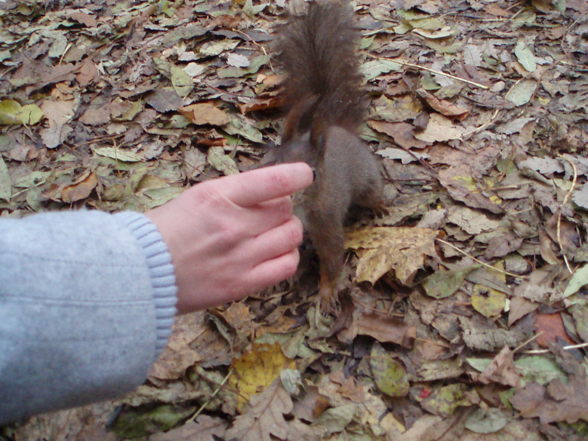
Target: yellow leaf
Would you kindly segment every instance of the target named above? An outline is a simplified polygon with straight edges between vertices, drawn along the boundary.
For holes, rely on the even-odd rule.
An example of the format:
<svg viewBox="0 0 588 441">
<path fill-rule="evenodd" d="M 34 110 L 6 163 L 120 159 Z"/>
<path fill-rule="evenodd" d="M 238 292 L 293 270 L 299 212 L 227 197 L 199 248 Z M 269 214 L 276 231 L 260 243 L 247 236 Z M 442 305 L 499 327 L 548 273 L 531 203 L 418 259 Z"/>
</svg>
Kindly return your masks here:
<svg viewBox="0 0 588 441">
<path fill-rule="evenodd" d="M 22 106 L 17 101 L 9 99 L 0 101 L 0 125 L 33 125 L 37 123 L 42 119 L 44 115 L 41 109 L 36 104 L 30 104 Z"/>
<path fill-rule="evenodd" d="M 238 406 L 240 409 L 248 402 L 251 396 L 261 392 L 273 382 L 280 374 L 283 369 L 291 369 L 295 368 L 294 360 L 287 358 L 283 353 L 281 347 L 278 343 L 270 344 L 260 344 L 254 343 L 248 352 L 245 353 L 239 358 L 234 359 L 232 365 L 233 373 L 228 382 L 239 391 Z"/>
<path fill-rule="evenodd" d="M 495 289 L 478 284 L 473 287 L 471 299 L 472 307 L 478 312 L 486 317 L 490 318 L 499 316 L 505 309 L 507 296 L 505 294 Z M 503 261 L 499 261 L 494 267 L 500 270 L 504 270 L 504 265 Z M 499 277 L 504 283 L 505 279 L 505 275 L 501 272 Z"/>
</svg>

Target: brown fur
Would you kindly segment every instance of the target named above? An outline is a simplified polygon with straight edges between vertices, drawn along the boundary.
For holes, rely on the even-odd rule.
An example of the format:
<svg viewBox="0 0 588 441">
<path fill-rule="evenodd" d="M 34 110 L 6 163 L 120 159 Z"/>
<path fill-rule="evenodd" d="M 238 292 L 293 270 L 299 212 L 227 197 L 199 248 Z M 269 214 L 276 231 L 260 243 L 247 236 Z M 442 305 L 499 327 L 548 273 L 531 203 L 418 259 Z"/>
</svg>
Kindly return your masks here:
<svg viewBox="0 0 588 441">
<path fill-rule="evenodd" d="M 293 16 L 279 32 L 278 48 L 280 52 L 278 58 L 287 75 L 285 84 L 286 96 L 290 106 L 282 138 L 283 143 L 277 153 L 278 162 L 306 162 L 316 170 L 317 181 L 303 193 L 300 204 L 303 211 L 305 226 L 319 257 L 321 281 L 320 294 L 323 309 L 332 310 L 336 304 L 344 253 L 343 225 L 350 207 L 355 204 L 376 209 L 382 202 L 382 181 L 378 162 L 355 132 L 365 115 L 365 101 L 355 48 L 358 36 L 353 27 L 351 7 L 347 4 L 336 0 L 322 0 L 310 4 L 307 15 Z"/>
</svg>

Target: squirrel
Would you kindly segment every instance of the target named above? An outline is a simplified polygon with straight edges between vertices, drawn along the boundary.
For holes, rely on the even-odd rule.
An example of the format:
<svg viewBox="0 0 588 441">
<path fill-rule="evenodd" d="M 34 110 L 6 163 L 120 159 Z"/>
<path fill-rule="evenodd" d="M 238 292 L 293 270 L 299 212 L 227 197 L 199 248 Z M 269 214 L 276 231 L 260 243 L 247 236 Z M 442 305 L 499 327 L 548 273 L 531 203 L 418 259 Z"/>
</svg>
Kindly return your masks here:
<svg viewBox="0 0 588 441">
<path fill-rule="evenodd" d="M 285 97 L 289 108 L 282 133 L 282 143 L 276 153 L 276 162 L 307 162 L 315 171 L 316 181 L 301 194 L 299 207 L 302 211 L 303 222 L 318 256 L 320 277 L 319 295 L 321 311 L 331 312 L 337 309 L 339 288 L 344 259 L 344 222 L 351 206 L 356 205 L 374 209 L 382 206 L 383 183 L 379 164 L 368 147 L 357 135 L 357 127 L 363 121 L 366 111 L 366 100 L 362 87 L 357 53 L 358 33 L 353 26 L 353 12 L 347 1 L 333 0 L 318 0 L 309 4 L 306 14 L 299 16 L 290 16 L 286 24 L 278 31 L 277 48 L 277 59 L 286 74 Z"/>
</svg>

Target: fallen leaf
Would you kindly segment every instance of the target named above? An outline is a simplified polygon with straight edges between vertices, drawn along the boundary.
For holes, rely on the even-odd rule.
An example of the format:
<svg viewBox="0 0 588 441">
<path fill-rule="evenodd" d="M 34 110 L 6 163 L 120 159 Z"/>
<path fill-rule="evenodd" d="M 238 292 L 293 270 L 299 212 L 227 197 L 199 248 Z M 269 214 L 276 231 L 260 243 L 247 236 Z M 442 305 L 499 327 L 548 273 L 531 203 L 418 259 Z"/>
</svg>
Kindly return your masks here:
<svg viewBox="0 0 588 441">
<path fill-rule="evenodd" d="M 488 409 L 478 409 L 469 415 L 465 422 L 465 427 L 470 431 L 481 434 L 486 434 L 498 432 L 506 426 L 510 419 L 502 410 L 495 408 L 490 408 Z"/>
<path fill-rule="evenodd" d="M 416 328 L 405 323 L 404 321 L 376 312 L 355 311 L 353 315 L 353 320 L 350 326 L 346 329 L 340 332 L 338 336 L 341 340 L 350 342 L 358 335 L 368 335 L 383 343 L 385 342 L 397 344 L 407 348 L 412 347 L 416 336 Z"/>
<path fill-rule="evenodd" d="M 28 104 L 23 106 L 15 100 L 5 99 L 0 102 L 0 125 L 26 125 L 28 126 L 36 124 L 44 117 L 44 113 L 36 104 Z"/>
<path fill-rule="evenodd" d="M 422 407 L 430 413 L 444 417 L 452 415 L 458 407 L 470 406 L 479 402 L 477 393 L 463 384 L 458 383 L 445 386 L 433 387 L 431 393 L 425 398 L 419 398 Z M 418 388 L 415 388 L 414 392 L 418 393 Z"/>
<path fill-rule="evenodd" d="M 55 148 L 61 145 L 71 131 L 72 129 L 66 124 L 73 118 L 77 105 L 72 101 L 44 101 L 41 107 L 48 120 L 49 127 L 41 130 L 41 136 L 45 145 L 49 148 Z"/>
<path fill-rule="evenodd" d="M 492 359 L 489 365 L 484 368 L 483 372 L 476 377 L 476 380 L 484 384 L 498 383 L 504 385 L 514 387 L 518 387 L 519 383 L 519 375 L 514 364 L 514 354 L 507 345 Z"/>
<path fill-rule="evenodd" d="M 388 227 L 367 227 L 351 232 L 346 235 L 345 247 L 358 250 L 359 260 L 356 275 L 357 282 L 368 281 L 372 284 L 389 271 L 393 269 L 397 278 L 403 283 L 409 283 L 410 278 L 423 266 L 426 256 L 436 256 L 434 242 L 438 232 L 434 230 L 420 228 Z"/>
<path fill-rule="evenodd" d="M 461 137 L 465 131 L 465 129 L 456 125 L 449 119 L 437 113 L 431 113 L 428 124 L 423 132 L 415 134 L 415 137 L 420 140 L 429 143 L 447 141 L 461 138 Z"/>
<path fill-rule="evenodd" d="M 178 316 L 174 324 L 173 331 L 166 346 L 156 362 L 152 365 L 149 375 L 150 378 L 165 380 L 174 380 L 183 377 L 187 369 L 194 365 L 198 362 L 204 360 L 206 355 L 202 354 L 190 345 L 195 341 L 205 341 L 205 336 L 208 330 L 207 326 L 204 319 L 204 313 L 199 312 L 197 313 L 189 314 Z"/>
<path fill-rule="evenodd" d="M 221 126 L 226 125 L 229 121 L 227 114 L 212 103 L 199 103 L 186 106 L 181 108 L 180 111 L 183 115 L 193 123 L 197 125 L 204 125 L 208 124 L 216 126 Z"/>
<path fill-rule="evenodd" d="M 277 378 L 283 369 L 294 369 L 295 365 L 294 361 L 285 357 L 279 344 L 258 344 L 254 343 L 241 357 L 233 359 L 232 364 L 233 374 L 229 379 L 229 384 L 239 391 L 238 403 L 239 407 L 243 407 L 250 398 L 261 390 L 267 387 Z"/>
<path fill-rule="evenodd" d="M 195 412 L 195 408 L 189 407 L 176 406 L 168 404 L 163 404 L 150 409 L 139 408 L 133 409 L 128 409 L 126 412 L 120 413 L 110 428 L 119 438 L 135 438 L 144 436 L 161 431 L 167 431 Z"/>
<path fill-rule="evenodd" d="M 316 420 L 315 424 L 322 426 L 324 434 L 330 434 L 344 431 L 347 426 L 351 423 L 357 411 L 358 405 L 353 403 L 328 409 Z"/>
<path fill-rule="evenodd" d="M 190 441 L 194 440 L 203 441 L 213 441 L 224 438 L 228 424 L 224 419 L 218 418 L 213 418 L 207 415 L 201 415 L 194 421 L 190 421 L 177 428 L 164 433 L 158 433 L 149 437 L 149 441 Z"/>
<path fill-rule="evenodd" d="M 143 160 L 143 156 L 135 152 L 129 150 L 125 150 L 113 147 L 102 147 L 93 149 L 96 155 L 102 156 L 113 159 L 123 162 L 139 162 Z"/>
<path fill-rule="evenodd" d="M 284 417 L 285 414 L 289 414 L 293 408 L 293 404 L 291 398 L 281 385 L 278 378 L 260 393 L 252 396 L 245 412 L 236 418 L 234 424 L 226 433 L 226 439 L 230 440 L 235 439 L 241 441 L 272 441 L 272 435 L 280 439 L 286 439 L 288 432 L 288 425 Z"/>
<path fill-rule="evenodd" d="M 486 317 L 492 318 L 498 317 L 505 309 L 507 299 L 505 294 L 497 290 L 477 284 L 475 284 L 472 291 L 471 300 L 473 309 Z"/>
<path fill-rule="evenodd" d="M 391 60 L 385 60 L 373 60 L 365 63 L 361 65 L 360 70 L 364 77 L 369 81 L 384 73 L 394 72 L 398 72 L 402 70 L 402 65 Z"/>
<path fill-rule="evenodd" d="M 523 40 L 519 40 L 515 46 L 514 53 L 518 60 L 525 69 L 529 72 L 534 72 L 536 69 L 536 60 L 531 49 Z"/>
<path fill-rule="evenodd" d="M 0 154 L 0 198 L 6 201 L 10 200 L 12 193 L 12 181 L 8 169 L 4 160 Z"/>
<path fill-rule="evenodd" d="M 410 386 L 407 374 L 402 364 L 393 358 L 392 354 L 388 353 L 379 343 L 375 342 L 372 347 L 370 355 L 370 365 L 374 380 L 379 390 L 386 395 L 394 398 L 399 397 L 407 396 Z"/>
<path fill-rule="evenodd" d="M 383 133 L 391 137 L 396 144 L 406 149 L 415 148 L 421 149 L 427 147 L 429 143 L 420 140 L 415 137 L 415 129 L 413 125 L 403 122 L 393 122 L 369 120 L 368 125 L 369 127 L 378 132 Z M 377 154 L 381 154 L 381 150 L 379 150 Z"/>
<path fill-rule="evenodd" d="M 175 91 L 179 97 L 184 98 L 189 95 L 193 88 L 194 84 L 191 76 L 186 73 L 183 68 L 182 68 L 173 64 L 170 69 L 171 76 L 171 80 L 173 87 Z"/>
<path fill-rule="evenodd" d="M 146 96 L 145 101 L 159 113 L 164 113 L 179 110 L 183 103 L 181 98 L 173 88 L 165 87 L 157 89 Z"/>
<path fill-rule="evenodd" d="M 61 191 L 61 198 L 63 202 L 70 203 L 86 199 L 92 192 L 98 183 L 97 175 L 93 172 L 88 172 L 84 174 L 72 184 L 64 187 Z"/>
<path fill-rule="evenodd" d="M 495 214 L 499 214 L 503 211 L 500 205 L 501 201 L 496 197 L 489 197 L 484 194 L 477 182 L 473 179 L 471 171 L 468 165 L 464 164 L 460 164 L 440 171 L 438 176 L 440 182 L 447 190 L 453 198 L 464 203 L 471 208 L 481 208 Z"/>
<path fill-rule="evenodd" d="M 427 277 L 421 282 L 426 294 L 431 297 L 438 299 L 440 299 L 448 297 L 455 293 L 462 285 L 468 274 L 480 267 L 478 264 L 461 269 L 446 271 L 437 271 Z"/>
<path fill-rule="evenodd" d="M 569 281 L 567 285 L 563 294 L 564 297 L 567 297 L 579 291 L 583 287 L 588 284 L 588 264 L 576 270 Z"/>
<path fill-rule="evenodd" d="M 528 103 L 535 92 L 537 86 L 537 82 L 529 79 L 530 80 L 523 80 L 515 84 L 507 93 L 505 98 L 517 106 L 521 106 Z"/>
<path fill-rule="evenodd" d="M 568 336 L 565 330 L 562 318 L 560 313 L 555 313 L 551 314 L 536 314 L 535 319 L 535 328 L 538 335 L 536 342 L 543 347 L 547 347 L 552 343 L 557 343 L 559 339 L 565 341 L 570 344 L 574 343 Z"/>
<path fill-rule="evenodd" d="M 223 147 L 210 147 L 208 151 L 207 159 L 210 164 L 217 170 L 221 172 L 226 175 L 236 174 L 240 173 L 235 162 L 231 157 L 226 154 Z"/>
<path fill-rule="evenodd" d="M 434 110 L 445 116 L 460 119 L 458 120 L 463 120 L 469 115 L 469 110 L 463 107 L 454 104 L 449 101 L 437 98 L 436 96 L 428 92 L 423 89 L 419 89 L 417 92 L 421 98 L 425 99 L 428 105 Z"/>
<path fill-rule="evenodd" d="M 508 321 L 508 326 L 511 326 L 518 320 L 531 312 L 535 311 L 539 306 L 539 305 L 535 303 L 521 297 L 516 296 L 510 299 L 510 303 Z"/>
</svg>

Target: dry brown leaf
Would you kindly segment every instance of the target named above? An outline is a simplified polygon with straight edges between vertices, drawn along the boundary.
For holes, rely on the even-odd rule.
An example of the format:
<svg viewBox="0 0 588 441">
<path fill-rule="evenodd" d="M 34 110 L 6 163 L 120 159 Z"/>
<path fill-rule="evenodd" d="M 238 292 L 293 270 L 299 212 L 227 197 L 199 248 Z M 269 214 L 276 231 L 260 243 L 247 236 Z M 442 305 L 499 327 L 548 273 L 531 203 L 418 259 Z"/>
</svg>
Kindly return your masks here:
<svg viewBox="0 0 588 441">
<path fill-rule="evenodd" d="M 249 307 L 243 302 L 233 302 L 228 308 L 223 311 L 217 311 L 211 312 L 219 315 L 234 329 L 235 339 L 232 346 L 240 349 L 259 326 L 254 322 L 254 318 L 250 311 Z"/>
<path fill-rule="evenodd" d="M 46 101 L 40 106 L 47 118 L 49 123 L 49 127 L 41 130 L 41 136 L 47 148 L 54 148 L 60 146 L 72 129 L 66 125 L 74 116 L 76 106 L 74 101 Z"/>
<path fill-rule="evenodd" d="M 164 380 L 174 380 L 183 376 L 188 368 L 204 358 L 199 352 L 189 345 L 196 340 L 203 341 L 203 334 L 207 333 L 208 329 L 205 323 L 203 311 L 191 314 L 188 314 L 177 317 L 174 325 L 173 332 L 166 347 L 156 363 L 152 366 L 149 377 Z"/>
<path fill-rule="evenodd" d="M 539 305 L 524 298 L 516 296 L 510 299 L 510 306 L 508 320 L 508 327 L 512 326 L 515 322 L 529 313 L 537 309 Z"/>
<path fill-rule="evenodd" d="M 238 106 L 241 113 L 244 114 L 253 112 L 258 111 L 265 111 L 278 108 L 284 105 L 284 100 L 280 97 L 270 97 L 263 99 L 259 98 L 253 101 L 247 103 L 239 104 Z"/>
<path fill-rule="evenodd" d="M 304 396 L 302 398 L 295 401 L 292 414 L 299 419 L 312 423 L 317 418 L 330 406 L 330 401 L 327 397 L 319 393 L 317 386 L 311 386 L 306 388 Z"/>
<path fill-rule="evenodd" d="M 396 277 L 401 283 L 408 284 L 417 271 L 424 266 L 426 256 L 437 256 L 434 243 L 439 231 L 422 228 L 388 227 L 366 227 L 349 233 L 346 237 L 345 246 L 358 251 L 359 259 L 356 275 L 357 282 L 368 281 L 372 284 L 389 271 L 394 269 Z"/>
<path fill-rule="evenodd" d="M 537 314 L 535 317 L 535 328 L 537 333 L 540 334 L 537 339 L 538 344 L 543 347 L 547 347 L 552 343 L 558 343 L 558 340 L 566 341 L 569 345 L 574 343 L 568 336 L 565 330 L 563 320 L 560 313 L 554 313 L 552 314 Z"/>
<path fill-rule="evenodd" d="M 530 383 L 516 393 L 510 400 L 513 406 L 525 417 L 539 417 L 541 423 L 545 424 L 564 421 L 571 424 L 581 419 L 588 422 L 588 384 L 585 373 L 579 371 L 572 375 L 568 384 L 564 384 L 560 379 L 553 380 L 547 388 L 536 383 Z"/>
<path fill-rule="evenodd" d="M 430 143 L 424 142 L 415 137 L 415 129 L 413 125 L 403 122 L 391 122 L 371 120 L 368 123 L 369 127 L 378 132 L 384 133 L 392 138 L 396 144 L 406 149 L 415 148 L 426 148 Z"/>
<path fill-rule="evenodd" d="M 416 337 L 416 328 L 408 324 L 401 320 L 376 312 L 368 312 L 363 311 L 359 312 L 355 312 L 353 316 L 353 322 L 348 328 L 339 333 L 339 338 L 344 341 L 352 341 L 358 335 L 368 335 L 383 343 L 394 343 L 402 346 L 406 348 L 411 348 Z"/>
<path fill-rule="evenodd" d="M 493 359 L 489 365 L 478 375 L 476 379 L 484 384 L 497 383 L 513 387 L 518 387 L 519 383 L 519 376 L 514 365 L 514 353 L 510 350 L 508 346 L 505 346 Z"/>
<path fill-rule="evenodd" d="M 82 63 L 76 76 L 77 82 L 82 86 L 86 86 L 98 80 L 99 76 L 98 70 L 94 62 L 90 58 L 86 58 Z"/>
<path fill-rule="evenodd" d="M 197 103 L 179 109 L 180 113 L 193 123 L 197 125 L 205 125 L 207 124 L 215 126 L 221 126 L 225 125 L 230 121 L 226 113 L 211 103 Z"/>
<path fill-rule="evenodd" d="M 437 113 L 432 113 L 428 123 L 424 131 L 415 135 L 416 138 L 427 143 L 448 141 L 461 138 L 465 131 L 465 129 L 456 125 L 449 119 Z"/>
<path fill-rule="evenodd" d="M 481 208 L 489 211 L 495 214 L 501 214 L 503 210 L 500 205 L 501 201 L 496 196 L 487 197 L 481 190 L 476 182 L 472 177 L 471 171 L 468 165 L 464 164 L 460 164 L 440 171 L 438 176 L 441 183 L 455 200 L 463 202 L 468 206 L 474 208 Z"/>
<path fill-rule="evenodd" d="M 280 439 L 287 439 L 288 431 L 288 424 L 284 418 L 284 414 L 290 413 L 293 409 L 293 403 L 289 395 L 282 386 L 280 380 L 278 378 L 262 392 L 251 397 L 250 402 L 243 414 L 237 417 L 233 425 L 226 433 L 226 439 L 230 440 L 235 439 L 241 441 L 272 441 L 272 435 Z"/>
<path fill-rule="evenodd" d="M 70 203 L 86 199 L 92 192 L 97 185 L 98 182 L 96 174 L 93 172 L 87 171 L 74 183 L 61 189 L 61 198 L 63 202 Z"/>
<path fill-rule="evenodd" d="M 79 119 L 79 121 L 87 125 L 97 126 L 101 126 L 111 121 L 110 114 L 111 112 L 109 103 L 102 103 L 100 104 L 96 104 L 89 107 L 86 110 L 83 114 Z"/>
<path fill-rule="evenodd" d="M 449 101 L 437 98 L 437 97 L 423 89 L 419 89 L 417 92 L 427 103 L 432 109 L 448 117 L 452 117 L 461 120 L 465 119 L 469 115 L 469 110 L 460 106 L 454 104 Z"/>
<path fill-rule="evenodd" d="M 361 384 L 358 384 L 352 376 L 346 377 L 345 376 L 342 370 L 339 370 L 334 372 L 330 375 L 330 379 L 335 383 L 340 384 L 339 392 L 341 396 L 347 398 L 356 403 L 362 403 L 366 398 L 366 393 L 367 391 L 365 386 Z"/>
</svg>

